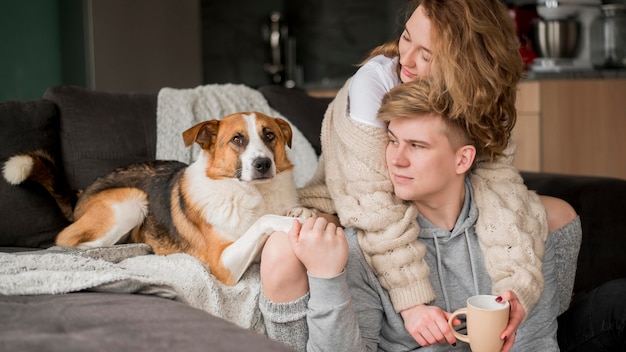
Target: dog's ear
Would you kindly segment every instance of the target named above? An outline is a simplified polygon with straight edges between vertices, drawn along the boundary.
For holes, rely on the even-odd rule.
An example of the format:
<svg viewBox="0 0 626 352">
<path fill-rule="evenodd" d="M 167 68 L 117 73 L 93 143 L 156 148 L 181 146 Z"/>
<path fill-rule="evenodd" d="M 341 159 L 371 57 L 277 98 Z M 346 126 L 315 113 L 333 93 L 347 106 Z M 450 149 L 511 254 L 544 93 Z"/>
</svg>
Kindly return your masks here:
<svg viewBox="0 0 626 352">
<path fill-rule="evenodd" d="M 207 149 L 210 147 L 217 135 L 219 123 L 221 123 L 217 120 L 210 120 L 198 124 L 190 128 L 182 133 L 184 142 L 186 147 L 190 146 L 195 142 L 199 144 L 202 149 Z"/>
<path fill-rule="evenodd" d="M 289 148 L 291 148 L 292 144 L 292 134 L 293 136 L 292 130 L 290 124 L 286 121 L 280 118 L 275 118 L 276 122 L 278 125 L 282 133 Z"/>
</svg>

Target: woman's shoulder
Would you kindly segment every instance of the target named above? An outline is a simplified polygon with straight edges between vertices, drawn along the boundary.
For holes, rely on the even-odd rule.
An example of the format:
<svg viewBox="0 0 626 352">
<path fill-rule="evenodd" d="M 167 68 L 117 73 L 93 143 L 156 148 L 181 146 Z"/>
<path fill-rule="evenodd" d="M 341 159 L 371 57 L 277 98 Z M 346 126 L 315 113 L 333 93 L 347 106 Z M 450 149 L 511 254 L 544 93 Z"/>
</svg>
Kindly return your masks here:
<svg viewBox="0 0 626 352">
<path fill-rule="evenodd" d="M 393 66 L 397 65 L 398 61 L 398 57 L 388 57 L 384 55 L 377 55 L 368 60 L 363 66 L 374 66 L 376 65 L 386 67 Z"/>
<path fill-rule="evenodd" d="M 353 81 L 373 80 L 386 86 L 390 89 L 399 84 L 400 82 L 397 72 L 398 57 L 390 58 L 383 55 L 378 55 L 369 60 L 358 69 L 353 78 Z"/>
<path fill-rule="evenodd" d="M 380 55 L 371 59 L 358 69 L 351 80 L 349 90 L 349 96 L 350 116 L 353 120 L 361 122 L 375 127 L 382 128 L 382 124 L 375 119 L 383 96 L 394 87 L 401 83 L 397 71 L 398 58 L 390 58 Z"/>
</svg>

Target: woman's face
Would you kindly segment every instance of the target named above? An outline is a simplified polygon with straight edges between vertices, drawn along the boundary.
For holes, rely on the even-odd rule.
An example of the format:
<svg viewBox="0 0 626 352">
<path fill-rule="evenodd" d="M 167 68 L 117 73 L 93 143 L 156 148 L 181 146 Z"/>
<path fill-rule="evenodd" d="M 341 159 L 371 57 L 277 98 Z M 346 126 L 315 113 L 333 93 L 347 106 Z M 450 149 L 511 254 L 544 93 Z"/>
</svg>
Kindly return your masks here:
<svg viewBox="0 0 626 352">
<path fill-rule="evenodd" d="M 399 43 L 400 78 L 403 83 L 411 82 L 420 77 L 427 76 L 430 71 L 431 53 L 430 30 L 430 21 L 426 15 L 422 7 L 418 7 L 406 23 L 405 28 L 400 38 Z"/>
</svg>

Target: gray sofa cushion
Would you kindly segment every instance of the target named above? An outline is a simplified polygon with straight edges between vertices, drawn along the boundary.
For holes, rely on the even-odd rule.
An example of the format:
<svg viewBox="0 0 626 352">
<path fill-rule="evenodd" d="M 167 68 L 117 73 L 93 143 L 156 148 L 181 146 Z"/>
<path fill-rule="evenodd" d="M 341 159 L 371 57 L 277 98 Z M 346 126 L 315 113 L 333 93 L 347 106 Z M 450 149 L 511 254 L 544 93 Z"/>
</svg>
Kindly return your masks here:
<svg viewBox="0 0 626 352">
<path fill-rule="evenodd" d="M 4 327 L 0 330 L 0 349 L 4 351 L 145 351 L 263 351 L 291 351 L 289 348 L 262 335 L 242 328 L 182 303 L 154 296 L 89 292 L 57 295 L 23 296 L 0 296 L 0 319 Z"/>
</svg>

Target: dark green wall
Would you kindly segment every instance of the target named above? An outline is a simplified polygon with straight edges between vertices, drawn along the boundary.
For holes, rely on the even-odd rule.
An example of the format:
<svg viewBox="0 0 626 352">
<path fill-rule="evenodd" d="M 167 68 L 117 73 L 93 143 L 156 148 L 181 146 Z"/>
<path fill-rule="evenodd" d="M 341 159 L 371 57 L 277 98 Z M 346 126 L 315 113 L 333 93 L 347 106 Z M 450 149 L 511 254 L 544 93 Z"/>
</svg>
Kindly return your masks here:
<svg viewBox="0 0 626 352">
<path fill-rule="evenodd" d="M 64 83 L 85 85 L 85 66 L 82 21 L 82 2 L 78 0 L 23 0 L 19 1 L 0 1 L 0 101 L 11 100 L 29 100 L 41 98 L 46 88 L 52 85 Z"/>
</svg>

